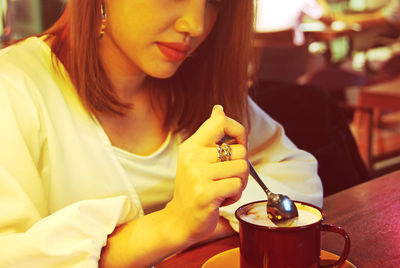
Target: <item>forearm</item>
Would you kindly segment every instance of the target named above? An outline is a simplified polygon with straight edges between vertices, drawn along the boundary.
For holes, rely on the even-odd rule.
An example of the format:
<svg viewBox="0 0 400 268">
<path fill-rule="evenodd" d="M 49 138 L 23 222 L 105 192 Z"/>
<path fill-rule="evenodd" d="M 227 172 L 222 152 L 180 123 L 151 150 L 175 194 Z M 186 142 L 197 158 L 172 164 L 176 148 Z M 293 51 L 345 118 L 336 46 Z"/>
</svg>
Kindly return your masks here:
<svg viewBox="0 0 400 268">
<path fill-rule="evenodd" d="M 102 250 L 99 267 L 105 267 L 109 268 L 118 267 L 149 267 L 159 262 L 168 256 L 191 245 L 194 242 L 190 242 L 181 223 L 174 222 L 175 217 L 170 216 L 167 208 L 147 215 L 120 226 L 109 236 L 106 247 Z"/>
<path fill-rule="evenodd" d="M 108 237 L 107 244 L 101 255 L 100 267 L 149 267 L 159 262 L 168 256 L 201 241 L 205 240 L 215 231 L 215 237 L 220 237 L 225 234 L 227 229 L 222 227 L 215 230 L 219 222 L 219 208 L 223 203 L 236 202 L 247 182 L 248 173 L 247 156 L 247 137 L 244 127 L 232 119 L 226 117 L 221 107 L 215 106 L 210 118 L 189 138 L 180 145 L 178 159 L 173 198 L 164 209 L 136 219 L 117 229 Z M 217 162 L 215 151 L 215 142 L 221 139 L 225 134 L 234 137 L 239 143 L 232 146 L 232 161 Z"/>
<path fill-rule="evenodd" d="M 187 241 L 182 241 L 184 238 L 179 239 L 180 235 L 172 235 L 177 232 L 176 225 L 170 228 L 161 226 L 165 225 L 158 222 L 162 216 L 163 212 L 160 213 L 153 213 L 124 225 L 117 228 L 110 236 L 108 240 L 107 246 L 103 249 L 100 261 L 100 267 L 147 267 L 155 264 L 159 262 L 178 251 L 183 250 L 192 244 Z M 228 221 L 220 216 L 217 226 L 211 235 L 197 244 L 202 244 L 233 235 L 236 233 L 230 226 Z M 155 230 L 150 231 L 142 231 L 145 229 L 151 229 L 153 224 L 159 227 Z"/>
</svg>

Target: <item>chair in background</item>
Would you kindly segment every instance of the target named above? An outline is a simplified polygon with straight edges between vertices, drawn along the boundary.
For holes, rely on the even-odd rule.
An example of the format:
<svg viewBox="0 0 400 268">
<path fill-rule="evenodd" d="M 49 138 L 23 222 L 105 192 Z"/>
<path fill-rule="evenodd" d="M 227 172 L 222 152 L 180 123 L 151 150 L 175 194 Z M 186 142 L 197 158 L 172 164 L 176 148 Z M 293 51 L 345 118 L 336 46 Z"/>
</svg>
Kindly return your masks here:
<svg viewBox="0 0 400 268">
<path fill-rule="evenodd" d="M 324 186 L 324 195 L 326 196 L 366 181 L 370 179 L 370 175 L 366 167 L 359 154 L 357 146 L 344 116 L 335 99 L 328 94 L 322 89 L 316 87 L 269 81 L 260 81 L 253 86 L 250 90 L 250 95 L 261 108 L 284 126 L 286 134 L 299 148 L 309 152 L 315 156 L 319 163 L 318 172 Z"/>
<path fill-rule="evenodd" d="M 356 86 L 364 85 L 369 83 L 369 78 L 363 74 L 348 70 L 344 70 L 337 65 L 328 65 L 313 72 L 305 74 L 298 80 L 299 84 L 306 85 L 315 86 L 325 90 L 339 101 L 345 102 L 345 89 L 349 87 Z"/>
<path fill-rule="evenodd" d="M 392 161 L 400 156 L 400 74 L 397 78 L 393 78 L 361 87 L 359 92 L 358 101 L 358 106 L 371 109 L 373 113 L 369 114 L 356 112 L 354 116 L 354 124 L 355 134 L 359 144 L 361 154 L 365 162 L 371 171 L 377 176 L 400 168 L 400 161 Z M 387 117 L 393 115 L 394 120 L 391 120 L 391 127 L 385 127 L 383 117 L 383 113 Z M 365 124 L 366 120 L 371 123 Z"/>
</svg>

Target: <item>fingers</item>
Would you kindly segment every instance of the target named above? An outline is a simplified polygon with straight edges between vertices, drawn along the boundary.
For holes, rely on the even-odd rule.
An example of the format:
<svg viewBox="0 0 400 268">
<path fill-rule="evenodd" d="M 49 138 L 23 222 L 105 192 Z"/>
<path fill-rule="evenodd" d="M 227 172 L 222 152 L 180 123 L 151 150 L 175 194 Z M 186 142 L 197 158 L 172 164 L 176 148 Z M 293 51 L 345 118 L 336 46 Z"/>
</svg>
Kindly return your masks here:
<svg viewBox="0 0 400 268">
<path fill-rule="evenodd" d="M 223 206 L 231 204 L 239 200 L 241 196 L 241 194 L 247 183 L 247 179 L 245 180 L 241 178 L 237 177 L 232 177 L 234 178 L 229 178 L 220 180 L 215 182 L 213 186 L 213 191 L 214 191 L 216 195 L 220 196 L 219 200 L 222 200 L 219 206 Z"/>
<path fill-rule="evenodd" d="M 211 177 L 218 176 L 219 179 L 214 179 L 214 182 L 212 184 L 212 188 L 215 192 L 216 195 L 220 196 L 223 200 L 221 204 L 219 204 L 223 206 L 231 204 L 237 201 L 241 196 L 242 191 L 244 190 L 247 184 L 248 178 L 248 162 L 245 160 L 237 160 L 233 161 L 229 161 L 217 163 L 213 164 L 208 170 L 208 173 Z"/>
<path fill-rule="evenodd" d="M 199 155 L 200 159 L 209 163 L 214 163 L 219 162 L 217 150 L 217 146 L 213 146 L 204 148 L 202 153 Z M 233 144 L 235 145 L 230 145 L 231 151 L 231 160 L 247 159 L 247 148 L 240 144 Z"/>
<path fill-rule="evenodd" d="M 242 160 L 234 160 L 222 162 L 211 164 L 208 168 L 207 173 L 210 179 L 211 178 L 215 178 L 212 180 L 219 180 L 231 177 L 240 177 L 244 179 L 248 178 L 248 163 L 246 160 L 240 159 Z"/>
<path fill-rule="evenodd" d="M 204 122 L 196 132 L 191 138 L 197 142 L 197 143 L 205 146 L 209 146 L 218 142 L 225 136 L 228 135 L 235 139 L 238 143 L 247 146 L 247 137 L 245 129 L 240 123 L 226 116 L 221 105 L 215 105 L 212 111 L 210 118 Z"/>
<path fill-rule="evenodd" d="M 248 173 L 247 150 L 247 135 L 245 129 L 241 124 L 225 115 L 222 106 L 216 105 L 213 109 L 211 115 L 191 137 L 186 140 L 180 145 L 174 197 L 187 204 L 188 200 L 193 200 L 193 205 L 201 208 L 206 207 L 212 207 L 230 204 L 237 201 L 240 197 L 243 190 L 247 184 Z M 236 142 L 230 145 L 230 150 L 221 145 L 223 150 L 217 151 L 217 144 L 226 136 L 232 137 Z"/>
</svg>

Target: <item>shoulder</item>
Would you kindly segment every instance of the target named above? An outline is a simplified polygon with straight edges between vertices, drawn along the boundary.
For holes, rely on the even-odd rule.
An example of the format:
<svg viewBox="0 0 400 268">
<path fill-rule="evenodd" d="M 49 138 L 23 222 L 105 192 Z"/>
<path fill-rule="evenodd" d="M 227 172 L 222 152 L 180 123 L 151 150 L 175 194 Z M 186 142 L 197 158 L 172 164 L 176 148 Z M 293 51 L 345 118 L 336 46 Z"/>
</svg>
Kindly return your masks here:
<svg viewBox="0 0 400 268">
<path fill-rule="evenodd" d="M 29 64 L 31 60 L 37 61 L 41 59 L 45 55 L 51 55 L 51 50 L 44 40 L 45 37 L 29 37 L 23 40 L 22 40 L 0 50 L 0 60 L 3 64 L 3 62 L 8 62 L 16 64 L 21 63 Z"/>
<path fill-rule="evenodd" d="M 15 80 L 16 81 L 26 80 L 27 78 L 31 78 L 33 80 L 39 80 L 43 78 L 43 76 L 49 75 L 49 71 L 52 69 L 51 58 L 51 50 L 43 40 L 42 38 L 36 37 L 31 37 L 0 50 L 0 77 L 7 77 L 9 81 Z"/>
<path fill-rule="evenodd" d="M 41 92 L 51 78 L 51 50 L 41 38 L 36 37 L 32 37 L 0 50 L 0 102 L 4 102 L 3 109 L 7 106 L 14 111 L 13 115 L 27 123 L 36 117 L 40 101 Z"/>
<path fill-rule="evenodd" d="M 55 78 L 57 72 L 53 66 L 52 61 L 51 50 L 43 40 L 43 38 L 37 37 L 31 37 L 22 41 L 0 50 L 0 90 L 11 96 L 19 95 L 19 97 L 36 98 L 41 94 L 40 92 L 46 89 Z"/>
</svg>

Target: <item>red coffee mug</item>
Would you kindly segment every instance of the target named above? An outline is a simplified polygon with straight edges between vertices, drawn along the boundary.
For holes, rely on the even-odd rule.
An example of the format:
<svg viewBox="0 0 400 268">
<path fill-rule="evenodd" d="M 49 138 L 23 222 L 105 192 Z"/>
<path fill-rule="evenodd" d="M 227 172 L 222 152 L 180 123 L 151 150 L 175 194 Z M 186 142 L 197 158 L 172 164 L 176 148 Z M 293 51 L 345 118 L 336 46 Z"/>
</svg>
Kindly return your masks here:
<svg viewBox="0 0 400 268">
<path fill-rule="evenodd" d="M 261 203 L 266 205 L 266 201 L 258 201 L 241 206 L 236 210 L 235 215 L 239 222 L 240 250 L 240 268 L 279 268 L 283 267 L 287 268 L 292 267 L 298 268 L 325 267 L 341 266 L 346 260 L 350 249 L 350 239 L 347 233 L 340 227 L 322 223 L 325 216 L 324 210 L 310 204 L 303 202 L 295 201 L 296 203 L 316 209 L 320 214 L 319 220 L 306 225 L 291 227 L 271 227 L 259 225 L 243 220 L 243 216 L 252 208 Z M 343 236 L 345 240 L 345 245 L 342 253 L 339 259 L 336 263 L 325 266 L 320 266 L 321 242 L 320 235 L 321 231 L 335 232 Z"/>
</svg>

